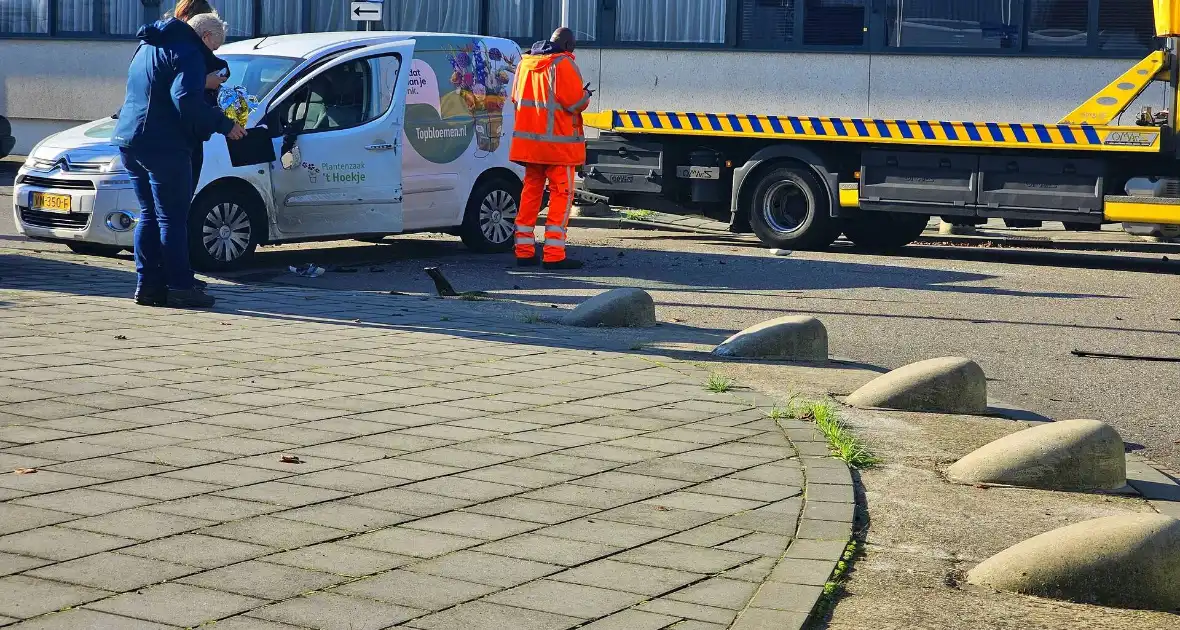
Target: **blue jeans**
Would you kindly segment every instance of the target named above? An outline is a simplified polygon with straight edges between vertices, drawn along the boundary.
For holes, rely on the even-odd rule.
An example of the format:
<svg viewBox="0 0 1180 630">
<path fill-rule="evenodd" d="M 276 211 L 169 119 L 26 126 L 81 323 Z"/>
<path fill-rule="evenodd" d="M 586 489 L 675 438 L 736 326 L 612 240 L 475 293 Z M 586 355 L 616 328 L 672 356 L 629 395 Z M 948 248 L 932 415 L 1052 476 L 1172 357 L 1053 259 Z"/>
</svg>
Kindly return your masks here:
<svg viewBox="0 0 1180 630">
<path fill-rule="evenodd" d="M 145 151 L 122 148 L 121 153 L 138 199 L 141 211 L 134 237 L 135 260 L 140 288 L 155 289 L 192 290 L 194 279 L 189 257 L 187 225 L 193 191 L 191 158 L 187 150 L 175 151 Z"/>
</svg>

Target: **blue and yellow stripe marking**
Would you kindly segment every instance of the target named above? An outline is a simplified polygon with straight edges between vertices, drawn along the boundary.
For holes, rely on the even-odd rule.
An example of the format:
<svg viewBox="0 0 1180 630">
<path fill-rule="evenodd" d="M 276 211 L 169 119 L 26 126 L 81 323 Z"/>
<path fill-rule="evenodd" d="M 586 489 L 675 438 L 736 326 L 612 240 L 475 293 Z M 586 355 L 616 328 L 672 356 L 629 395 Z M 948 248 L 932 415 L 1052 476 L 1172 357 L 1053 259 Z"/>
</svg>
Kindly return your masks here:
<svg viewBox="0 0 1180 630">
<path fill-rule="evenodd" d="M 789 116 L 653 111 L 617 110 L 585 115 L 586 125 L 605 130 L 619 132 L 820 140 L 944 146 L 969 146 L 1138 152 L 1160 152 L 1162 135 L 1157 128 L 1146 127 L 1099 126 L 1084 124 L 1051 124 L 942 121 Z M 1133 138 L 1144 138 L 1138 142 L 1127 142 L 1128 133 Z"/>
</svg>

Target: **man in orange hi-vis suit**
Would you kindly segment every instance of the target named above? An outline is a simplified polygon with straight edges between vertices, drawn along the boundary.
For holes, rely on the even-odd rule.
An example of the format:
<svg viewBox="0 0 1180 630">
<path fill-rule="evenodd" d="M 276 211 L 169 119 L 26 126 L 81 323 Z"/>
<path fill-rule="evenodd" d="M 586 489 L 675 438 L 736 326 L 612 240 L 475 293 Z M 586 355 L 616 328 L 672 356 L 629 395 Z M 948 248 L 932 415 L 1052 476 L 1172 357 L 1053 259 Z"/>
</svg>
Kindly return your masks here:
<svg viewBox="0 0 1180 630">
<path fill-rule="evenodd" d="M 526 170 L 520 208 L 516 219 L 515 252 L 518 267 L 537 265 L 535 231 L 546 183 L 549 187 L 549 209 L 546 222 L 542 264 L 545 269 L 577 269 L 583 266 L 582 262 L 566 258 L 566 235 L 574 181 L 574 168 L 585 163 L 586 153 L 581 113 L 588 107 L 592 93 L 584 83 L 573 54 L 576 42 L 572 30 L 563 27 L 556 30 L 548 42 L 538 42 L 523 56 L 516 73 L 512 96 L 515 107 L 515 124 L 510 150 L 510 159 L 525 166 Z"/>
</svg>

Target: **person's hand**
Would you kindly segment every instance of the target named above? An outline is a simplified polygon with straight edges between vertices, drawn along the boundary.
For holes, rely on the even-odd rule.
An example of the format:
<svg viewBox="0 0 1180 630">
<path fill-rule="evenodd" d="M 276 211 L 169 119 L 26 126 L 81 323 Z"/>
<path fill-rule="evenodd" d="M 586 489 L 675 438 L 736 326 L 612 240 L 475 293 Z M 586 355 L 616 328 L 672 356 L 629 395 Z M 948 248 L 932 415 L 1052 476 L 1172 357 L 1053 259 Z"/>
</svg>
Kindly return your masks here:
<svg viewBox="0 0 1180 630">
<path fill-rule="evenodd" d="M 205 88 L 209 90 L 217 90 L 227 79 L 220 74 L 215 72 L 207 75 L 205 83 Z"/>
<path fill-rule="evenodd" d="M 239 140 L 243 138 L 247 135 L 247 131 L 240 125 L 234 122 L 233 128 L 225 136 L 230 140 Z"/>
</svg>

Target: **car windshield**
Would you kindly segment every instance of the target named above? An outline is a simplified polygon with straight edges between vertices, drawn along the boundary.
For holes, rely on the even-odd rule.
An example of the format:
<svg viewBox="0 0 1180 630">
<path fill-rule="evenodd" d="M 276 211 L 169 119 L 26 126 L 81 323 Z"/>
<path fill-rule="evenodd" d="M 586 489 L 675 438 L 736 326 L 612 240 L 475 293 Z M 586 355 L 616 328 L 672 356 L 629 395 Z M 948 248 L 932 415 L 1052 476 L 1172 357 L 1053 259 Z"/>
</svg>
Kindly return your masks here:
<svg viewBox="0 0 1180 630">
<path fill-rule="evenodd" d="M 220 57 L 228 63 L 231 75 L 225 86 L 233 88 L 239 86 L 244 87 L 247 93 L 259 99 L 264 98 L 286 74 L 301 61 L 300 59 L 257 55 L 225 55 Z"/>
</svg>

